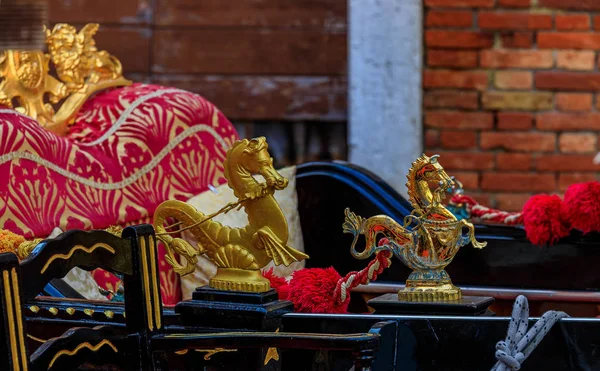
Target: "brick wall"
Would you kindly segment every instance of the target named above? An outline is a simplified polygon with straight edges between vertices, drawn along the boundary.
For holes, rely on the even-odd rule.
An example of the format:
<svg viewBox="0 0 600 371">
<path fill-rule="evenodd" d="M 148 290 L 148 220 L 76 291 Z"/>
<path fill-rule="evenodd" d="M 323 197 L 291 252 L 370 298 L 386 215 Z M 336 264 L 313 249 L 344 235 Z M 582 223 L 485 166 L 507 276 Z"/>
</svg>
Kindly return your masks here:
<svg viewBox="0 0 600 371">
<path fill-rule="evenodd" d="M 594 165 L 592 160 L 598 149 L 598 136 L 600 132 L 600 61 L 597 54 L 600 49 L 600 1 L 592 0 L 425 0 L 424 34 L 425 49 L 424 64 L 424 109 L 425 145 L 428 152 L 442 154 L 442 164 L 464 184 L 469 193 L 489 205 L 508 210 L 518 210 L 532 193 L 562 193 L 571 183 L 594 180 L 600 167 Z"/>
</svg>

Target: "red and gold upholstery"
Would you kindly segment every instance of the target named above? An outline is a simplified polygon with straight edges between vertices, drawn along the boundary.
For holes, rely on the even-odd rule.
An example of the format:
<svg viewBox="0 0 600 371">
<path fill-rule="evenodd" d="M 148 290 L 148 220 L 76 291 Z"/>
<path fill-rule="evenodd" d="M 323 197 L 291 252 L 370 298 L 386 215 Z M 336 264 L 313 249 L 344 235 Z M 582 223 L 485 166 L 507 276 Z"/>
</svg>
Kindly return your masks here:
<svg viewBox="0 0 600 371">
<path fill-rule="evenodd" d="M 9 109 L 0 109 L 0 227 L 28 237 L 45 237 L 57 226 L 64 230 L 106 228 L 112 225 L 125 225 L 149 222 L 156 207 L 163 201 L 169 199 L 185 200 L 207 189 L 209 185 L 217 185 L 224 182 L 222 165 L 227 149 L 238 137 L 234 128 L 224 115 L 200 96 L 181 90 L 151 85 L 136 84 L 101 92 L 85 103 L 66 137 L 60 137 L 44 129 L 34 120 Z M 180 292 L 176 275 L 162 257 L 160 264 L 164 303 L 170 305 L 179 299 Z M 102 279 L 104 272 L 95 275 Z"/>
</svg>

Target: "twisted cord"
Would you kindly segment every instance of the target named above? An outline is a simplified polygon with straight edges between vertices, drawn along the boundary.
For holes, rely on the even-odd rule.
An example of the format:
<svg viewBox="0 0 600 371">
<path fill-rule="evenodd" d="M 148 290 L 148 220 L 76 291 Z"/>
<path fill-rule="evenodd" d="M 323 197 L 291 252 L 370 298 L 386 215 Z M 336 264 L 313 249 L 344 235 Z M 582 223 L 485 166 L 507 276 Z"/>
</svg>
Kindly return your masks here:
<svg viewBox="0 0 600 371">
<path fill-rule="evenodd" d="M 523 225 L 523 217 L 521 212 L 507 212 L 486 207 L 481 205 L 471 197 L 460 194 L 457 194 L 452 197 L 450 202 L 456 205 L 461 204 L 465 205 L 466 210 L 471 218 L 477 218 L 483 221 L 500 223 L 506 225 Z"/>
<path fill-rule="evenodd" d="M 334 292 L 334 297 L 338 304 L 344 303 L 350 299 L 350 293 L 352 289 L 360 285 L 369 283 L 376 280 L 378 275 L 391 265 L 391 251 L 383 250 L 377 253 L 375 258 L 362 270 L 350 272 L 345 276 L 338 280 Z M 388 239 L 382 239 L 381 244 Z"/>
<path fill-rule="evenodd" d="M 559 311 L 548 311 L 538 320 L 532 328 L 527 332 L 529 311 L 528 302 L 525 296 L 519 295 L 516 300 L 513 309 L 512 316 L 506 339 L 497 343 L 495 356 L 497 361 L 491 371 L 498 371 L 519 370 L 523 362 L 533 351 L 556 322 L 563 318 L 568 317 L 566 313 Z"/>
</svg>

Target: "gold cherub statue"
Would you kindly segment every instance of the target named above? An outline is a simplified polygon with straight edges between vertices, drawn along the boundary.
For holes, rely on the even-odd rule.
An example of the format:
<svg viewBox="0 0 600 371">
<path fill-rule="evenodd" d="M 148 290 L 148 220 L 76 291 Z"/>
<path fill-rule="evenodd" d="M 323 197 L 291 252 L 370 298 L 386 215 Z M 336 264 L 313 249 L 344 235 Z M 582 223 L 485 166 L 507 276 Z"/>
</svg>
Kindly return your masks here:
<svg viewBox="0 0 600 371">
<path fill-rule="evenodd" d="M 413 271 L 408 278 L 404 289 L 398 292 L 399 299 L 409 301 L 432 301 L 457 300 L 462 297 L 461 290 L 453 285 L 448 274 L 444 269 L 453 259 L 460 248 L 471 242 L 474 248 L 486 247 L 486 242 L 480 243 L 475 238 L 473 225 L 465 220 L 458 220 L 442 203 L 446 192 L 454 186 L 454 181 L 447 174 L 438 161 L 438 155 L 430 157 L 423 154 L 412 165 L 407 176 L 408 180 L 407 184 L 409 199 L 414 208 L 413 212 L 404 219 L 404 227 L 388 216 L 380 215 L 365 219 L 346 209 L 346 218 L 343 227 L 344 232 L 353 234 L 354 238 L 351 248 L 352 255 L 359 259 L 365 259 L 377 251 L 385 249 L 390 251 Z M 361 252 L 356 252 L 356 243 L 361 234 L 366 236 L 366 249 Z M 379 247 L 376 238 L 381 234 L 390 242 Z M 435 183 L 438 187 L 432 191 L 430 183 Z M 463 236 L 463 230 L 466 226 L 468 234 Z M 409 228 L 414 221 L 414 226 Z"/>
<path fill-rule="evenodd" d="M 56 24 L 52 30 L 44 29 L 49 53 L 46 54 L 38 50 L 25 51 L 7 50 L 0 53 L 0 104 L 12 108 L 35 119 L 43 126 L 59 135 L 64 135 L 69 125 L 85 101 L 96 92 L 111 87 L 130 85 L 131 81 L 122 78 L 122 66 L 118 59 L 104 51 L 97 51 L 93 37 L 99 28 L 99 24 L 87 24 L 78 33 L 74 26 L 66 24 Z M 58 79 L 50 75 L 50 61 L 55 68 Z M 56 113 L 53 104 L 57 104 L 63 101 Z M 49 97 L 49 102 L 44 101 L 47 93 Z"/>
<path fill-rule="evenodd" d="M 276 265 L 287 265 L 309 257 L 305 254 L 287 245 L 288 237 L 288 226 L 287 221 L 279 205 L 273 196 L 275 190 L 284 189 L 288 184 L 288 180 L 281 176 L 273 167 L 273 161 L 268 152 L 268 145 L 264 137 L 238 140 L 227 153 L 224 164 L 225 176 L 238 201 L 227 205 L 216 213 L 207 216 L 184 202 L 173 200 L 166 201 L 159 205 L 154 215 L 154 225 L 157 237 L 165 244 L 167 252 L 166 260 L 173 266 L 176 272 L 182 275 L 192 273 L 198 261 L 197 256 L 203 254 L 217 265 L 217 274 L 209 280 L 209 286 L 216 289 L 252 292 L 264 292 L 270 289 L 269 281 L 262 276 L 260 269 L 273 260 Z M 243 228 L 232 228 L 210 220 L 220 213 L 228 211 L 238 206 L 243 207 L 248 215 L 248 225 Z M 182 238 L 173 238 L 167 227 L 179 226 L 178 232 L 189 230 L 199 242 L 196 249 Z M 177 262 L 174 252 L 183 257 L 187 262 L 185 266 Z M 262 174 L 266 183 L 258 183 L 252 174 Z M 171 218 L 178 222 L 166 227 L 166 223 Z"/>
</svg>

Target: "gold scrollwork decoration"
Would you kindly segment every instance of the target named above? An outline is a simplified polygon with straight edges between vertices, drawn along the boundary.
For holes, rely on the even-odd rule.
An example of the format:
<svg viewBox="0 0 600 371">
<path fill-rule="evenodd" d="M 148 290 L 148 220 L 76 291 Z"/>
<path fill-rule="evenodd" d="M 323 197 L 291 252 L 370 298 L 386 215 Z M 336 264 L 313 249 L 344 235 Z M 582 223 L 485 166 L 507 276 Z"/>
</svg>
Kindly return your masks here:
<svg viewBox="0 0 600 371">
<path fill-rule="evenodd" d="M 97 243 L 90 247 L 86 247 L 82 245 L 77 245 L 71 248 L 67 254 L 56 254 L 50 257 L 50 258 L 45 264 L 42 269 L 40 273 L 44 273 L 53 261 L 57 259 L 68 260 L 76 251 L 80 250 L 85 252 L 89 254 L 96 250 L 96 249 L 100 248 L 104 249 L 112 254 L 115 254 L 115 249 L 109 245 L 105 243 Z"/>
<path fill-rule="evenodd" d="M 58 358 L 64 355 L 68 356 L 72 356 L 78 353 L 82 349 L 86 348 L 94 352 L 98 351 L 102 346 L 107 345 L 116 353 L 118 353 L 117 347 L 108 340 L 104 339 L 97 344 L 93 346 L 88 342 L 84 342 L 80 344 L 73 350 L 62 350 L 56 353 L 56 354 L 52 359 L 49 365 L 49 368 L 53 368 L 52 367 Z"/>
<path fill-rule="evenodd" d="M 223 352 L 236 352 L 239 350 L 235 349 L 216 348 L 214 349 L 196 349 L 193 351 L 198 352 L 206 352 L 206 353 L 203 358 L 205 360 L 210 360 L 211 357 L 215 354 Z M 175 354 L 179 355 L 183 355 L 187 354 L 189 350 L 187 349 L 181 349 L 183 350 L 175 351 Z"/>
</svg>

